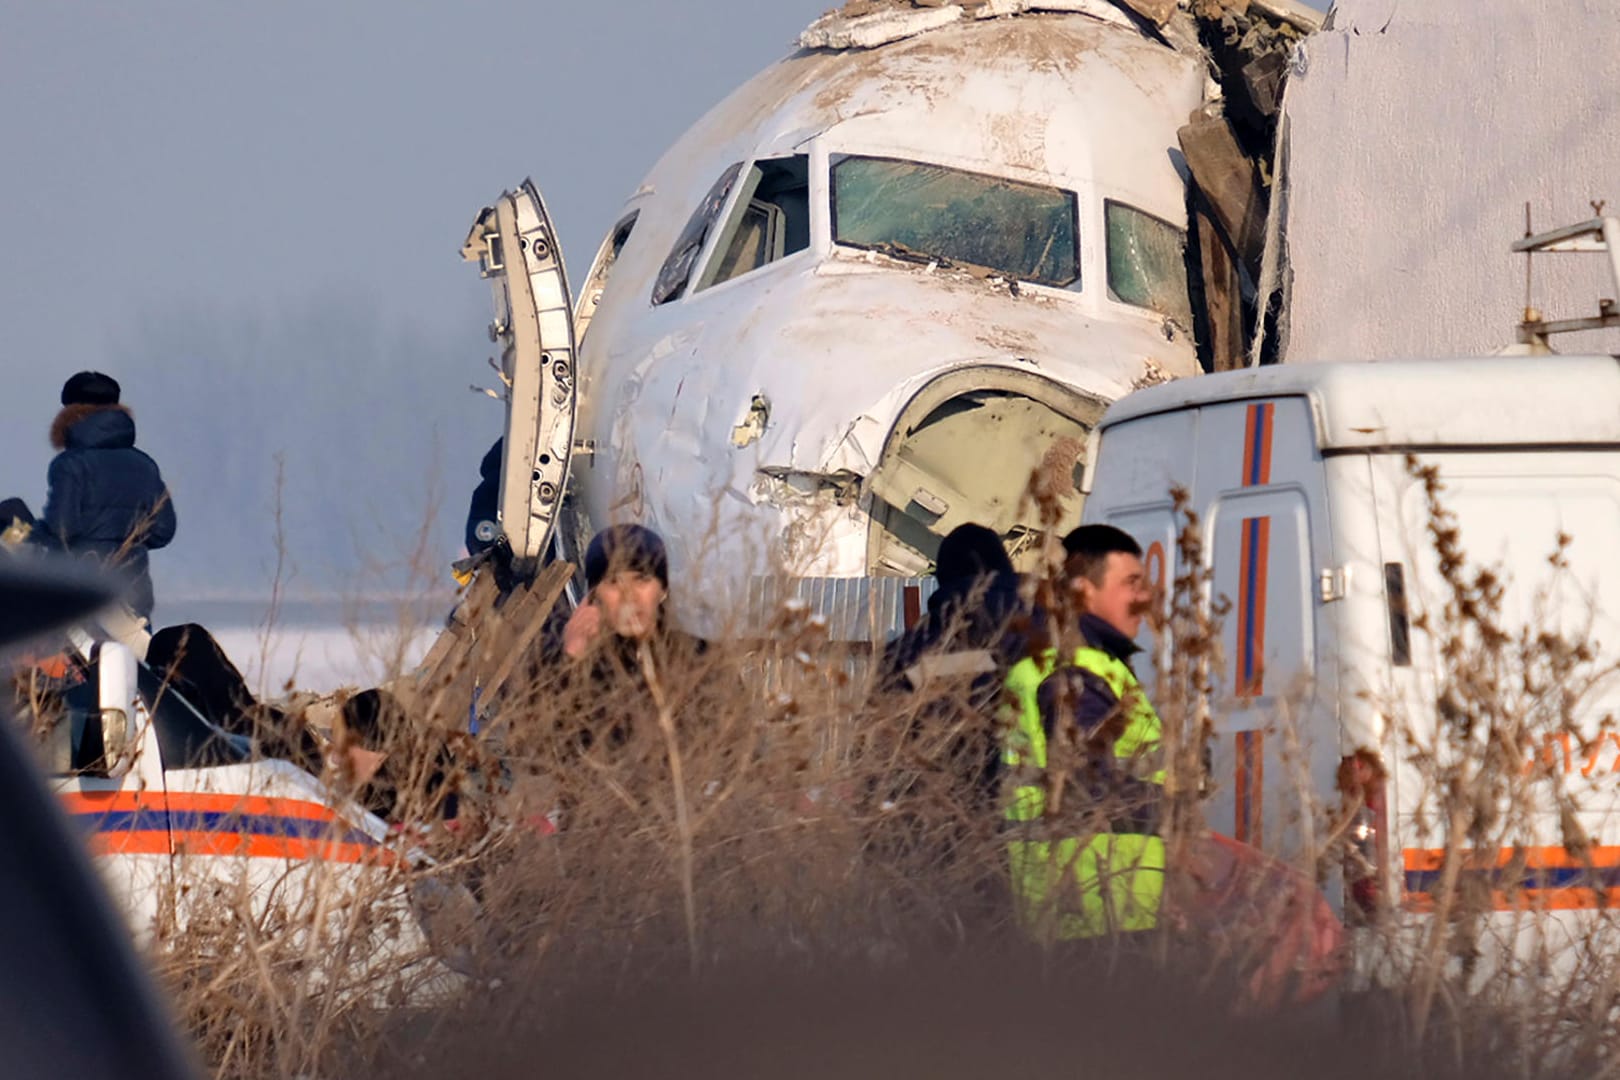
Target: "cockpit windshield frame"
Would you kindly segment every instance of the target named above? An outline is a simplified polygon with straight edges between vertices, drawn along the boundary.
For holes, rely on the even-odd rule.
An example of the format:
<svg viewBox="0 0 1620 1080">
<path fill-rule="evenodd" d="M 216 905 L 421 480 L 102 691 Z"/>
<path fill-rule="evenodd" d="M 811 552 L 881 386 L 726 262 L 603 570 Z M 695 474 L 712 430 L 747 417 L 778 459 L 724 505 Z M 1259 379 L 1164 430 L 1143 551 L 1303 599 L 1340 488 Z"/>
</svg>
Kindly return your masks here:
<svg viewBox="0 0 1620 1080">
<path fill-rule="evenodd" d="M 835 245 L 878 252 L 908 262 L 969 265 L 1022 282 L 1078 292 L 1082 278 L 1081 219 L 1079 193 L 1068 189 L 942 164 L 884 155 L 836 152 L 829 156 L 828 189 L 832 241 Z M 979 201 L 1010 192 L 1022 191 L 1048 198 L 1059 196 L 1067 212 L 1060 223 L 1047 222 L 1045 246 L 1031 264 L 1027 251 L 1024 259 L 986 259 L 984 250 L 974 251 L 964 245 L 954 248 L 942 243 L 912 243 L 898 237 L 888 239 L 840 234 L 839 170 L 851 162 L 912 167 L 923 183 L 948 179 L 962 185 L 963 194 Z M 1004 241 L 1015 221 L 998 226 L 994 235 L 981 229 L 969 243 Z M 920 218 L 926 212 L 930 225 L 947 217 L 948 206 L 919 207 L 915 212 Z M 1023 231 L 1029 243 L 1041 239 L 1026 227 Z M 973 193 L 971 181 L 979 181 L 982 189 Z M 1025 226 L 1040 224 L 1032 215 Z M 1054 249 L 1054 241 L 1063 243 Z"/>
</svg>

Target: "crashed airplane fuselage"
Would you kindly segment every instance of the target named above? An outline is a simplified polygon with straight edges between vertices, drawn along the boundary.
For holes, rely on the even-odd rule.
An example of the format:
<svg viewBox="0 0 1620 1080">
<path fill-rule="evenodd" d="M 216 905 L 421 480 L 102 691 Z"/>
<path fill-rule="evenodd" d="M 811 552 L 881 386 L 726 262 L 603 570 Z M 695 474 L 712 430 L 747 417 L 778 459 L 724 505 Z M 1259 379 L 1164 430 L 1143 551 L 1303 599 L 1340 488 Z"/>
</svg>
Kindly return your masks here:
<svg viewBox="0 0 1620 1080">
<path fill-rule="evenodd" d="M 523 513 L 530 530 L 512 546 L 532 558 L 548 543 L 577 562 L 583 538 L 611 522 L 640 521 L 664 534 L 696 621 L 764 575 L 834 578 L 920 575 L 930 566 L 940 537 L 965 520 L 991 524 L 1017 551 L 1039 522 L 1024 493 L 1036 468 L 1072 474 L 1101 409 L 1138 385 L 1197 372 L 1185 272 L 1186 182 L 1176 131 L 1206 99 L 1205 69 L 1198 55 L 1170 47 L 1106 5 L 1093 13 L 1031 13 L 990 20 L 965 19 L 871 47 L 803 48 L 738 89 L 675 142 L 624 206 L 581 288 L 573 321 L 556 317 L 561 268 L 537 192 L 526 187 L 480 218 L 467 247 L 495 281 L 514 431 L 538 425 L 540 437 L 509 439 L 501 509 L 508 536 Z M 523 378 L 521 352 L 539 347 L 541 380 Z M 529 273 L 505 272 L 520 247 Z M 558 498 L 558 458 L 566 470 L 566 501 Z"/>
</svg>

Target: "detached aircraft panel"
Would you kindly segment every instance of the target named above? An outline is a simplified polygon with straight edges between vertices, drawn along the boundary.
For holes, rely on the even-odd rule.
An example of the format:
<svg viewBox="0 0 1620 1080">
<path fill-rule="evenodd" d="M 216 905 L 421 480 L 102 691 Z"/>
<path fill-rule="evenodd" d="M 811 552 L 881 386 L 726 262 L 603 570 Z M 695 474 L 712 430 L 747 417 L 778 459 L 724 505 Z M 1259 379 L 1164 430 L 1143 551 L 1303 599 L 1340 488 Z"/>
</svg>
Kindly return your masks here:
<svg viewBox="0 0 1620 1080">
<path fill-rule="evenodd" d="M 575 339 L 571 296 L 556 234 L 542 196 L 531 180 L 525 180 L 515 192 L 507 192 L 478 216 L 463 248 L 463 259 L 479 262 L 482 275 L 492 283 L 496 314 L 490 334 L 503 345 L 500 367 L 506 389 L 507 415 L 498 507 L 500 524 L 516 559 L 533 563 L 549 545 L 562 499 L 573 445 L 576 404 Z"/>
</svg>

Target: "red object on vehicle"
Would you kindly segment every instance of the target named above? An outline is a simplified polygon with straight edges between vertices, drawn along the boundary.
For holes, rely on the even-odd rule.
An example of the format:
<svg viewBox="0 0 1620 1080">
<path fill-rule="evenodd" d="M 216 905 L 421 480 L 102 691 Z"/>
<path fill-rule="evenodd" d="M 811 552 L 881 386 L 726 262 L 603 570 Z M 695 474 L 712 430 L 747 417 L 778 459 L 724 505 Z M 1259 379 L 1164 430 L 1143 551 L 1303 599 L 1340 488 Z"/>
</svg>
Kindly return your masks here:
<svg viewBox="0 0 1620 1080">
<path fill-rule="evenodd" d="M 1345 967 L 1345 928 L 1312 878 L 1285 862 L 1224 835 L 1210 833 L 1195 841 L 1188 859 L 1186 887 L 1172 892 L 1172 916 L 1201 936 L 1206 936 L 1240 965 L 1249 1010 L 1265 1010 L 1315 1000 L 1334 986 Z"/>
<path fill-rule="evenodd" d="M 1352 810 L 1350 845 L 1346 848 L 1345 875 L 1347 898 L 1355 916 L 1367 923 L 1376 918 L 1384 902 L 1384 876 L 1388 870 L 1387 807 L 1384 769 L 1369 750 L 1360 750 L 1342 759 L 1338 775 L 1338 784 L 1341 796 Z"/>
</svg>

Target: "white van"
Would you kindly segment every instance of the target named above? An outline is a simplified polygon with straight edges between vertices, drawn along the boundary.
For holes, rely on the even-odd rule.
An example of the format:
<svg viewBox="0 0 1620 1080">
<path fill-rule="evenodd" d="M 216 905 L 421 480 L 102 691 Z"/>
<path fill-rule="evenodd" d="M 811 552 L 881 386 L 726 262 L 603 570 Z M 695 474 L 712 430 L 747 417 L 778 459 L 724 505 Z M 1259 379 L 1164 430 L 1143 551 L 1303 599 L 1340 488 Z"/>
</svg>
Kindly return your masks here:
<svg viewBox="0 0 1620 1080">
<path fill-rule="evenodd" d="M 207 924 L 224 910 L 249 913 L 261 933 L 286 937 L 290 954 L 315 942 L 332 965 L 311 977 L 328 987 L 373 1001 L 433 1002 L 456 993 L 463 980 L 440 959 L 429 929 L 451 890 L 466 893 L 459 885 L 409 871 L 425 857 L 374 815 L 297 765 L 261 755 L 252 740 L 220 730 L 121 643 L 95 642 L 76 631 L 52 681 L 61 712 L 42 728 L 47 772 L 62 809 L 86 837 L 97 868 L 139 942 L 147 945 L 165 928 L 182 931 L 195 919 Z M 448 902 L 476 905 L 469 893 Z M 26 718 L 38 729 L 40 719 L 25 709 Z"/>
<path fill-rule="evenodd" d="M 1447 740 L 1435 703 L 1446 672 L 1438 655 L 1446 595 L 1419 468 L 1438 469 L 1441 504 L 1455 516 L 1469 569 L 1495 565 L 1503 583 L 1501 627 L 1556 631 L 1593 646 L 1601 657 L 1581 667 L 1591 671 L 1620 655 L 1620 360 L 1609 356 L 1546 356 L 1286 365 L 1182 380 L 1133 393 L 1110 407 L 1094 434 L 1084 482 L 1086 522 L 1115 524 L 1141 541 L 1150 576 L 1168 587 L 1179 572 L 1172 488 L 1188 493 L 1209 581 L 1205 596 L 1228 601 L 1221 628 L 1209 821 L 1214 829 L 1275 851 L 1310 848 L 1299 813 L 1301 788 L 1323 805 L 1339 802 L 1341 765 L 1360 766 L 1369 805 L 1353 828 L 1367 871 L 1332 889 L 1352 925 L 1366 915 L 1424 912 L 1439 881 L 1447 825 L 1432 814 L 1432 774 L 1413 750 Z M 1620 898 L 1620 721 L 1620 695 L 1610 679 L 1581 698 L 1571 729 L 1514 749 L 1528 778 L 1532 761 L 1546 763 L 1528 826 L 1470 852 L 1461 872 L 1488 886 L 1498 911 L 1597 909 Z M 1562 784 L 1592 845 L 1588 854 L 1571 853 L 1548 787 Z M 1552 565 L 1563 534 L 1565 571 Z"/>
</svg>

